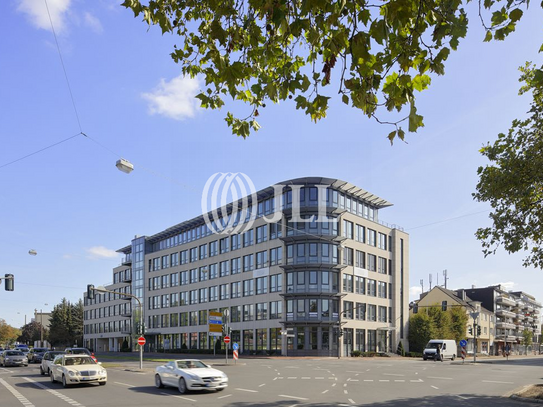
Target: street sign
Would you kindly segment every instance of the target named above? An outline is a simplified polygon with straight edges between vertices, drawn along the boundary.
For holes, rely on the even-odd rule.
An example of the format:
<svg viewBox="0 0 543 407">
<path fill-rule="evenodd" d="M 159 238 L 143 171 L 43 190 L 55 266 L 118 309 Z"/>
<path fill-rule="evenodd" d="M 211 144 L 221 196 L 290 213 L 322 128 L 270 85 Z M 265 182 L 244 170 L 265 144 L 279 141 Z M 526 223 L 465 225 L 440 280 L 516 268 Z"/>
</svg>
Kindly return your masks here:
<svg viewBox="0 0 543 407">
<path fill-rule="evenodd" d="M 208 333 L 209 331 L 210 337 L 213 333 L 213 336 L 222 336 L 222 324 L 223 326 L 222 318 L 223 314 L 219 312 L 209 312 L 209 317 L 208 321 L 209 327 Z"/>
<path fill-rule="evenodd" d="M 229 336 L 225 336 L 224 339 L 224 343 L 228 343 L 226 344 L 230 343 L 230 338 Z"/>
<path fill-rule="evenodd" d="M 467 345 L 467 341 L 463 339 L 463 341 L 462 339 L 459 343 L 461 347 L 465 347 Z"/>
<path fill-rule="evenodd" d="M 466 357 L 466 351 L 465 347 L 462 347 L 461 354 L 462 359 L 464 360 Z"/>
<path fill-rule="evenodd" d="M 146 341 L 147 340 L 143 337 L 139 337 L 137 342 L 139 346 L 140 345 L 141 346 L 145 345 Z"/>
<path fill-rule="evenodd" d="M 239 349 L 239 344 L 237 343 L 233 343 L 233 350 L 236 351 Z"/>
<path fill-rule="evenodd" d="M 233 353 L 233 358 L 234 360 L 238 360 L 238 350 L 234 350 Z"/>
</svg>

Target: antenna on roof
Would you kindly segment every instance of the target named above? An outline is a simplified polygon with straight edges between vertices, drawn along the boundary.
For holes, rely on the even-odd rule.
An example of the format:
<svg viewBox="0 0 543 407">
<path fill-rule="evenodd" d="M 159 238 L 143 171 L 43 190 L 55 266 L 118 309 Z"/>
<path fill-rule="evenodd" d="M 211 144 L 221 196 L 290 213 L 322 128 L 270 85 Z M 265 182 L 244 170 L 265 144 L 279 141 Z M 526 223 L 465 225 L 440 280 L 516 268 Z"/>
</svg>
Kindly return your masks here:
<svg viewBox="0 0 543 407">
<path fill-rule="evenodd" d="M 429 277 L 429 291 L 433 290 L 432 289 L 432 275 L 430 272 Z"/>
<path fill-rule="evenodd" d="M 447 269 L 443 270 L 443 274 L 445 283 L 445 289 L 447 289 L 447 281 L 449 278 L 447 276 L 447 270 L 445 270 Z"/>
<path fill-rule="evenodd" d="M 424 292 L 424 280 L 422 279 L 420 279 L 420 283 L 422 291 L 423 294 Z"/>
</svg>

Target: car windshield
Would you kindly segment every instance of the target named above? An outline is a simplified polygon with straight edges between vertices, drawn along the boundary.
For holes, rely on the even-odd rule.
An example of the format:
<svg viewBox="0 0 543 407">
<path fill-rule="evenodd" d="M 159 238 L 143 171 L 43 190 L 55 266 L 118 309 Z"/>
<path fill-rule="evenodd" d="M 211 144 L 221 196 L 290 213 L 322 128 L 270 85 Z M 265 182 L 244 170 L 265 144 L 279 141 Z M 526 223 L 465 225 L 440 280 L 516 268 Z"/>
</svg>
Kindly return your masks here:
<svg viewBox="0 0 543 407">
<path fill-rule="evenodd" d="M 48 349 L 44 348 L 36 348 L 32 351 L 35 353 L 42 353 L 48 351 Z"/>
<path fill-rule="evenodd" d="M 71 358 L 66 358 L 65 361 L 65 365 L 80 365 L 95 364 L 95 363 L 92 358 L 88 357 L 73 357 Z"/>
<path fill-rule="evenodd" d="M 24 354 L 22 352 L 18 351 L 9 351 L 5 352 L 5 355 L 8 356 L 24 356 Z"/>
<path fill-rule="evenodd" d="M 188 369 L 200 368 L 204 368 L 208 367 L 202 362 L 197 360 L 192 360 L 194 361 L 178 361 L 177 363 L 177 367 L 181 369 Z"/>
<path fill-rule="evenodd" d="M 441 347 L 441 343 L 428 343 L 426 346 L 427 349 L 436 349 L 440 347 Z"/>
</svg>

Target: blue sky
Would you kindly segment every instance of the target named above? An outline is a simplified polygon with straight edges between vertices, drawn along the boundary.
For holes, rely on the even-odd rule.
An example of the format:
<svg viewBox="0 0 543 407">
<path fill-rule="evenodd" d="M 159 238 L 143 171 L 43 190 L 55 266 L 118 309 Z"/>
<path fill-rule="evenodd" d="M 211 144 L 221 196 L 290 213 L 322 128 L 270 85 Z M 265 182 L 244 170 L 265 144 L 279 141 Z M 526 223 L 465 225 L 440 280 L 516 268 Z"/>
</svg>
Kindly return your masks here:
<svg viewBox="0 0 543 407">
<path fill-rule="evenodd" d="M 442 270 L 448 269 L 449 289 L 503 283 L 516 290 L 523 290 L 543 300 L 540 271 L 521 267 L 522 255 L 508 256 L 504 251 L 485 259 L 473 234 L 478 227 L 488 225 L 488 207 L 471 199 L 477 181 L 476 168 L 486 162 L 477 150 L 509 128 L 512 120 L 525 115 L 531 99 L 518 96 L 518 67 L 528 60 L 541 63 L 541 9 L 534 4 L 512 36 L 501 43 L 483 43 L 484 34 L 474 9 L 470 9 L 470 33 L 446 64 L 446 76 L 433 78 L 432 86 L 417 98 L 418 111 L 425 116 L 425 127 L 392 146 L 385 137 L 390 130 L 367 119 L 359 112 L 333 101 L 327 118 L 315 125 L 289 102 L 261 109 L 261 130 L 246 140 L 232 136 L 223 119 L 227 111 L 203 111 L 190 97 L 200 88 L 197 82 L 181 79 L 179 68 L 169 56 L 176 38 L 148 27 L 116 1 L 48 0 L 83 131 L 100 144 L 80 136 L 19 162 L 0 168 L 0 238 L 1 272 L 16 275 L 15 292 L 0 291 L 0 317 L 19 327 L 35 308 L 49 310 L 64 297 L 77 302 L 88 283 L 101 284 L 112 281 L 111 269 L 121 262 L 114 251 L 129 244 L 134 235 L 150 235 L 201 213 L 200 196 L 206 180 L 215 172 L 243 172 L 252 179 L 257 189 L 291 178 L 316 175 L 347 180 L 395 204 L 379 213 L 382 221 L 403 226 L 410 235 L 410 285 L 415 295 L 421 278 L 427 288 L 430 273 L 443 284 Z M 1 3 L 0 48 L 1 129 L 0 166 L 81 132 L 42 0 L 10 0 Z M 119 155 L 131 161 L 136 169 L 128 176 L 114 167 Z M 250 112 L 247 107 L 226 105 L 240 115 Z M 27 255 L 31 248 L 38 252 L 37 256 Z"/>
</svg>

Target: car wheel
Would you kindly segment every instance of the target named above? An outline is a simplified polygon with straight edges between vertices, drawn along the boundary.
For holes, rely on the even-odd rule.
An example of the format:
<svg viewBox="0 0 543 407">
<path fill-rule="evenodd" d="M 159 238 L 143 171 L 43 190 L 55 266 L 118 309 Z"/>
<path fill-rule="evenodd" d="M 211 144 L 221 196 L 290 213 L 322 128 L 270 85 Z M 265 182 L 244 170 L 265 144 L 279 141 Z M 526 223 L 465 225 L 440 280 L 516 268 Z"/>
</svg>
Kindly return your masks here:
<svg viewBox="0 0 543 407">
<path fill-rule="evenodd" d="M 103 382 L 99 382 L 99 385 L 103 386 L 106 385 L 107 382 L 105 381 Z"/>
<path fill-rule="evenodd" d="M 65 375 L 63 375 L 62 378 L 62 384 L 64 388 L 68 387 L 68 383 L 67 383 Z"/>
<path fill-rule="evenodd" d="M 54 379 L 54 375 L 52 371 L 50 371 L 50 375 L 49 373 L 51 383 L 55 383 L 57 381 Z"/>
<path fill-rule="evenodd" d="M 28 367 L 28 364 L 25 364 L 24 367 Z"/>
<path fill-rule="evenodd" d="M 219 392 L 224 390 L 224 388 L 217 388 L 216 391 Z"/>
<path fill-rule="evenodd" d="M 424 355 L 423 360 L 426 361 L 427 359 L 426 355 L 425 357 Z"/>
<path fill-rule="evenodd" d="M 163 388 L 164 386 L 161 379 L 159 374 L 156 374 L 155 377 L 155 386 L 158 388 Z"/>
<path fill-rule="evenodd" d="M 454 353 L 451 360 L 454 361 L 456 357 L 456 356 Z"/>
<path fill-rule="evenodd" d="M 41 375 L 45 375 L 45 371 L 44 371 L 42 366 L 40 366 L 40 373 Z"/>
<path fill-rule="evenodd" d="M 181 394 L 185 394 L 187 390 L 186 383 L 184 379 L 185 378 L 180 378 L 179 381 L 178 385 L 178 389 Z"/>
</svg>

